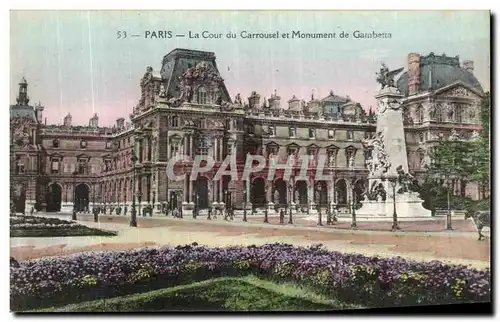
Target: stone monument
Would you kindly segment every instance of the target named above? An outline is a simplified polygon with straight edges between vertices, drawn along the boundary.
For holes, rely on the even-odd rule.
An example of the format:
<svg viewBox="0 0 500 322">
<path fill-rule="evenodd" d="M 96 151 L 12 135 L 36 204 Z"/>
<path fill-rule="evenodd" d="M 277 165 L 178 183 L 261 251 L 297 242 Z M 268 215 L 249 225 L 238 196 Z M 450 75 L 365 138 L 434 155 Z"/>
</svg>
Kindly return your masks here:
<svg viewBox="0 0 500 322">
<path fill-rule="evenodd" d="M 369 170 L 368 185 L 362 206 L 357 212 L 357 220 L 392 220 L 394 203 L 395 200 L 398 220 L 407 220 L 430 219 L 431 211 L 422 207 L 423 200 L 419 198 L 413 176 L 409 173 L 401 103 L 403 96 L 395 86 L 394 77 L 402 71 L 402 69 L 390 71 L 384 63 L 380 71 L 377 77 L 377 82 L 381 84 L 381 89 L 375 96 L 378 105 L 376 131 L 375 136 L 364 140 L 363 144 L 368 153 L 366 162 Z"/>
</svg>

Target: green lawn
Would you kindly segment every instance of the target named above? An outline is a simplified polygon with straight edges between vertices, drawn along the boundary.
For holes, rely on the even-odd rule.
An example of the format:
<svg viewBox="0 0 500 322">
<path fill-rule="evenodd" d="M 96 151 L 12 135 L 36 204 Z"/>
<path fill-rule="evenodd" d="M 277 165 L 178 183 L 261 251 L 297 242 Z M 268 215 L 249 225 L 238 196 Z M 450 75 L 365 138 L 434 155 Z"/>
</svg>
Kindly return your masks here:
<svg viewBox="0 0 500 322">
<path fill-rule="evenodd" d="M 291 283 L 279 284 L 252 276 L 237 278 L 220 278 L 179 286 L 137 294 L 101 300 L 92 301 L 60 307 L 37 310 L 35 312 L 126 312 L 149 311 L 294 311 L 303 310 L 316 311 L 361 308 L 361 307 L 343 303 L 312 292 Z"/>
</svg>

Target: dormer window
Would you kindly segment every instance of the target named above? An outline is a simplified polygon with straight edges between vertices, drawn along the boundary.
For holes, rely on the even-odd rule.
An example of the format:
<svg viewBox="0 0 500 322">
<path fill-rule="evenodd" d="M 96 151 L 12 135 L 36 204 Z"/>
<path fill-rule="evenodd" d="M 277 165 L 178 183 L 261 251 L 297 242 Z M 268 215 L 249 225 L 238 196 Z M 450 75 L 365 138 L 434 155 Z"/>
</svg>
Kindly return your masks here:
<svg viewBox="0 0 500 322">
<path fill-rule="evenodd" d="M 105 148 L 107 149 L 111 149 L 112 145 L 112 142 L 111 141 L 107 141 L 106 144 Z"/>
<path fill-rule="evenodd" d="M 87 147 L 87 144 L 86 140 L 81 140 L 80 143 L 80 148 L 81 148 L 83 149 Z"/>
<path fill-rule="evenodd" d="M 314 129 L 309 129 L 309 138 L 311 139 L 315 139 L 316 137 L 316 130 Z"/>
<path fill-rule="evenodd" d="M 200 87 L 198 90 L 198 100 L 197 100 L 199 104 L 207 104 L 207 93 L 204 87 Z"/>
<path fill-rule="evenodd" d="M 59 148 L 59 141 L 58 139 L 54 139 L 52 142 L 53 149 L 54 148 Z"/>
</svg>

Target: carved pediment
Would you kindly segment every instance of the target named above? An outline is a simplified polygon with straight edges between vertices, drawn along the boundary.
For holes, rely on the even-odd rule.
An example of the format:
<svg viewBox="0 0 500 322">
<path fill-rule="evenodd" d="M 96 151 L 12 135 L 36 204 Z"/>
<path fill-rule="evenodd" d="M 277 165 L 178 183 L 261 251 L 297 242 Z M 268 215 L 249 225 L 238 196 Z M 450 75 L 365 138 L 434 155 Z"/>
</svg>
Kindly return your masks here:
<svg viewBox="0 0 500 322">
<path fill-rule="evenodd" d="M 351 145 L 348 146 L 344 149 L 347 151 L 356 151 L 357 149 L 357 148 Z"/>
<path fill-rule="evenodd" d="M 182 137 L 176 134 L 173 135 L 169 137 L 169 141 L 172 143 L 178 143 L 182 141 Z"/>
<path fill-rule="evenodd" d="M 55 158 L 62 159 L 64 156 L 56 152 L 48 155 L 50 156 L 48 157 L 55 159 Z"/>
<path fill-rule="evenodd" d="M 291 143 L 286 146 L 289 148 L 300 148 L 300 146 L 295 143 Z"/>
<path fill-rule="evenodd" d="M 339 149 L 340 148 L 335 145 L 331 145 L 327 147 L 327 151 L 330 152 L 338 151 Z"/>
<path fill-rule="evenodd" d="M 80 154 L 76 156 L 77 158 L 77 160 L 89 160 L 90 158 L 90 156 L 84 153 L 83 153 L 81 154 Z"/>
<path fill-rule="evenodd" d="M 272 147 L 278 147 L 280 146 L 276 143 L 274 142 L 270 142 L 265 145 L 269 148 Z"/>
<path fill-rule="evenodd" d="M 466 85 L 461 82 L 443 88 L 435 94 L 440 97 L 455 98 L 462 98 L 481 99 L 481 93 L 476 89 Z"/>
</svg>

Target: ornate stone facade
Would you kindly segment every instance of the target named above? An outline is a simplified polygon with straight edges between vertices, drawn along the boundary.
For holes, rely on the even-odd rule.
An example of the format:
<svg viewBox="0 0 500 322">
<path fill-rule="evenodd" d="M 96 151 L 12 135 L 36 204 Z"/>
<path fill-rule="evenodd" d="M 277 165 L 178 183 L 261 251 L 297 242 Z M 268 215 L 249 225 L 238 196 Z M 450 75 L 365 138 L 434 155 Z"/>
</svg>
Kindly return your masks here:
<svg viewBox="0 0 500 322">
<path fill-rule="evenodd" d="M 333 93 L 322 99 L 312 98 L 307 102 L 294 96 L 284 105 L 276 92 L 262 102 L 260 93 L 251 92 L 246 101 L 241 93 L 231 99 L 217 67 L 214 53 L 176 49 L 164 56 L 160 72 L 148 67 L 140 82 L 141 96 L 129 119 L 119 118 L 113 128 L 99 127 L 95 114 L 88 126 L 72 126 L 70 117 L 64 126 L 44 125 L 41 116 L 42 106 L 29 106 L 25 81 L 21 82 L 18 103 L 11 106 L 11 178 L 23 184 L 18 198 L 41 209 L 70 211 L 76 199 L 77 208 L 83 210 L 95 204 L 127 206 L 128 215 L 131 211 L 133 174 L 132 154 L 138 157 L 135 169 L 137 201 L 141 206 L 152 205 L 157 211 L 169 199 L 188 212 L 197 203 L 202 211 L 210 206 L 218 207 L 229 204 L 240 210 L 245 203 L 260 209 L 271 203 L 283 205 L 291 201 L 299 206 L 297 211 L 311 211 L 310 205 L 318 202 L 324 205 L 333 202 L 344 206 L 351 201 L 354 191 L 359 201 L 366 188 L 369 171 L 374 171 L 367 160 L 375 148 L 365 149 L 366 139 L 375 136 L 375 118 L 372 112 L 368 116 L 357 102 Z M 461 81 L 429 92 L 417 91 L 404 99 L 403 106 L 407 114 L 405 128 L 410 172 L 421 178 L 426 152 L 440 134 L 448 135 L 454 127 L 463 132 L 479 130 L 478 107 L 482 93 Z M 227 155 L 234 152 L 239 172 L 247 154 L 261 154 L 271 162 L 282 162 L 291 155 L 297 161 L 292 168 L 293 175 L 298 173 L 300 156 L 309 155 L 312 163 L 317 163 L 321 155 L 327 156 L 323 173 L 334 176 L 334 184 L 324 181 L 314 185 L 312 180 L 289 183 L 283 180 L 283 170 L 277 170 L 273 180 L 267 180 L 267 167 L 246 182 L 229 180 L 228 175 L 214 181 L 215 174 Z M 193 161 L 177 162 L 176 174 L 184 174 L 182 181 L 168 180 L 166 166 L 172 156 L 181 155 L 211 155 L 215 162 L 213 169 L 189 181 Z M 445 109 L 439 104 L 448 104 L 453 107 Z M 316 174 L 311 170 L 308 174 L 312 179 Z M 413 78 L 413 85 L 421 81 Z"/>
</svg>

